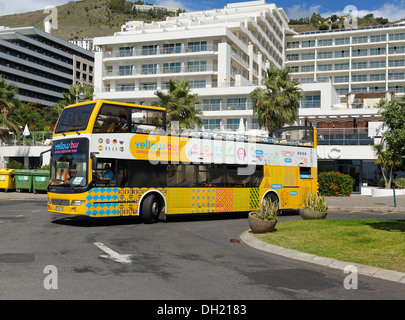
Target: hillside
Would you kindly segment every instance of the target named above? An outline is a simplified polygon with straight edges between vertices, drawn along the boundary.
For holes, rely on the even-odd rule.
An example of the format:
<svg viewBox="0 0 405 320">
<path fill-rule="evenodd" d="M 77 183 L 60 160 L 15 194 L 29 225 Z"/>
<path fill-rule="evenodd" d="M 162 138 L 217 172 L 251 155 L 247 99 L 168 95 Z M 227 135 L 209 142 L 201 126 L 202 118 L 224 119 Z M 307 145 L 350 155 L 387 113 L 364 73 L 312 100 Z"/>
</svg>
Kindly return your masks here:
<svg viewBox="0 0 405 320">
<path fill-rule="evenodd" d="M 69 40 L 74 38 L 79 39 L 86 37 L 106 36 L 111 35 L 115 32 L 120 31 L 122 25 L 131 20 L 143 20 L 147 22 L 154 20 L 165 20 L 165 14 L 147 13 L 124 13 L 111 11 L 108 6 L 111 0 L 85 0 L 83 1 L 71 2 L 57 7 L 58 11 L 58 29 L 52 29 L 52 34 L 66 40 Z M 37 11 L 5 16 L 0 16 L 0 26 L 13 27 L 22 27 L 33 26 L 44 31 L 43 21 L 48 14 L 43 13 L 43 10 Z"/>
</svg>

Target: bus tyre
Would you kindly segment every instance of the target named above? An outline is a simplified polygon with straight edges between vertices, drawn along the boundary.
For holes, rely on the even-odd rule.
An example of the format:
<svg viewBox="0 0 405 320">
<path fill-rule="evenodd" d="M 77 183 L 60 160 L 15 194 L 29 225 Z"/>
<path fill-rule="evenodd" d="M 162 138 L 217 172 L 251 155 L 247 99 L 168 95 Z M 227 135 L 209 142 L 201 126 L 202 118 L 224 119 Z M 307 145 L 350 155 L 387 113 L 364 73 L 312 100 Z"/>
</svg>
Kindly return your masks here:
<svg viewBox="0 0 405 320">
<path fill-rule="evenodd" d="M 147 197 L 142 203 L 142 218 L 143 222 L 148 224 L 155 223 L 159 220 L 158 219 L 160 211 L 160 207 L 158 199 L 157 196 L 152 194 Z"/>
<path fill-rule="evenodd" d="M 278 196 L 273 192 L 269 192 L 269 194 L 268 192 L 264 198 L 265 200 L 277 203 L 280 209 L 280 206 Z M 279 214 L 281 211 L 279 208 Z"/>
</svg>

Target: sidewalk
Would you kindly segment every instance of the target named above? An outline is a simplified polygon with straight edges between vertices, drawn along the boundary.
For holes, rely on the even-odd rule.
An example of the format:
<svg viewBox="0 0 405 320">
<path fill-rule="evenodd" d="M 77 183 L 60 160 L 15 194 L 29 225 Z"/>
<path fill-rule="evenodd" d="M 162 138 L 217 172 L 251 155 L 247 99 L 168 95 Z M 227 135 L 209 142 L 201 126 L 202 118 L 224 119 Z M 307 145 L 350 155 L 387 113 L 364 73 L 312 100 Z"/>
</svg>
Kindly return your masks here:
<svg viewBox="0 0 405 320">
<path fill-rule="evenodd" d="M 329 211 L 364 211 L 391 212 L 398 212 L 400 211 L 405 212 L 405 195 L 396 196 L 396 207 L 394 207 L 394 200 L 393 196 L 383 197 L 372 197 L 367 195 L 353 194 L 349 197 L 325 197 L 326 200 L 329 206 Z"/>
</svg>

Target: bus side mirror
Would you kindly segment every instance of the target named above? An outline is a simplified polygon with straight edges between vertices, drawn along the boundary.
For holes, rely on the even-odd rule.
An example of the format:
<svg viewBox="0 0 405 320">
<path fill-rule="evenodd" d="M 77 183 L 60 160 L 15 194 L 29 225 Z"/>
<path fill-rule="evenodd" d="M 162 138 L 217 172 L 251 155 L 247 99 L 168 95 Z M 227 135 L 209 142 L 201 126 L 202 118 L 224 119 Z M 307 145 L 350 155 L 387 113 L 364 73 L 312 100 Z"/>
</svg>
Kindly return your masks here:
<svg viewBox="0 0 405 320">
<path fill-rule="evenodd" d="M 92 158 L 92 170 L 96 170 L 97 168 L 97 163 L 98 163 L 97 159 L 96 154 L 95 152 L 91 152 L 90 155 L 91 160 Z"/>
</svg>

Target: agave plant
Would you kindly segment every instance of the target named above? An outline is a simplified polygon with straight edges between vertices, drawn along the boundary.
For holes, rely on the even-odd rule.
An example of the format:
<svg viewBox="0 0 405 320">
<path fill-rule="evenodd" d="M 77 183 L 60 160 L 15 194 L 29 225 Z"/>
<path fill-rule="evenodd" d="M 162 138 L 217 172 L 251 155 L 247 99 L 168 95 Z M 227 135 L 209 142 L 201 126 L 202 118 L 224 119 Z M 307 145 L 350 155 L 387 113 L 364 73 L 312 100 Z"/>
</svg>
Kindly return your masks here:
<svg viewBox="0 0 405 320">
<path fill-rule="evenodd" d="M 257 216 L 259 219 L 266 220 L 277 220 L 278 218 L 279 209 L 278 202 L 273 202 L 270 200 L 264 199 L 262 203 L 256 212 L 257 212 Z"/>
<path fill-rule="evenodd" d="M 324 197 L 317 194 L 308 193 L 306 199 L 304 203 L 304 208 L 307 209 L 322 212 L 328 212 L 328 205 Z"/>
</svg>

